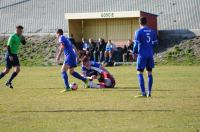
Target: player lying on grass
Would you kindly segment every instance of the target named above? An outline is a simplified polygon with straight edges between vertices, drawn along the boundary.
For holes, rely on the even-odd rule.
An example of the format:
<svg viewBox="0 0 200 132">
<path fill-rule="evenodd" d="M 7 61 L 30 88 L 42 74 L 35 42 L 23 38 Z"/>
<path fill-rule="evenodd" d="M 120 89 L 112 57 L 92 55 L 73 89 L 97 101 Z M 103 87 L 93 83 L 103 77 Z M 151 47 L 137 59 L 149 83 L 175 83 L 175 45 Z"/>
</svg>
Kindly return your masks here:
<svg viewBox="0 0 200 132">
<path fill-rule="evenodd" d="M 7 44 L 7 50 L 5 59 L 6 65 L 6 66 L 3 72 L 0 73 L 0 79 L 4 77 L 7 73 L 8 74 L 11 68 L 14 67 L 14 71 L 8 81 L 6 82 L 6 86 L 10 87 L 8 88 L 13 88 L 12 83 L 13 79 L 19 74 L 20 70 L 20 63 L 17 55 L 19 52 L 20 46 L 21 44 L 25 44 L 26 42 L 24 36 L 22 35 L 23 31 L 23 26 L 19 25 L 20 26 L 16 26 L 16 33 L 12 34 L 9 38 Z"/>
<path fill-rule="evenodd" d="M 99 64 L 95 62 L 91 61 L 88 60 L 90 60 L 87 56 L 83 57 L 81 61 L 82 63 L 82 72 L 83 76 L 89 79 L 90 80 L 88 84 L 88 88 L 114 88 L 115 84 L 115 80 L 113 76 L 103 67 Z M 92 81 L 96 79 L 97 79 L 99 82 L 99 84 L 96 84 Z"/>
<path fill-rule="evenodd" d="M 62 77 L 64 81 L 65 86 L 65 90 L 61 91 L 62 92 L 66 92 L 71 90 L 70 86 L 69 85 L 67 72 L 68 72 L 74 77 L 78 79 L 83 81 L 86 85 L 87 87 L 88 82 L 87 78 L 86 78 L 82 76 L 78 73 L 74 71 L 74 68 L 77 67 L 76 55 L 75 51 L 74 51 L 71 43 L 68 38 L 67 38 L 63 35 L 63 31 L 62 29 L 58 29 L 56 33 L 57 39 L 58 37 L 58 42 L 60 43 L 60 47 L 59 52 L 57 57 L 56 59 L 58 63 L 63 52 L 64 50 L 65 58 L 63 65 L 61 69 L 62 75 Z"/>
</svg>

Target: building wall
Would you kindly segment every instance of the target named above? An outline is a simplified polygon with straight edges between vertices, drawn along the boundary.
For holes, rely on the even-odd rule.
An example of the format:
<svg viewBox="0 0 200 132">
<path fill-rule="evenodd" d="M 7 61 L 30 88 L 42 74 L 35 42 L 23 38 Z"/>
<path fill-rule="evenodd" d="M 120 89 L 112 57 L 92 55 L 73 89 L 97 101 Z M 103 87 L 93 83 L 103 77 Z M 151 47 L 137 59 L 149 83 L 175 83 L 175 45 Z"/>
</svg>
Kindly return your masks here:
<svg viewBox="0 0 200 132">
<path fill-rule="evenodd" d="M 67 10 L 68 13 L 85 12 L 106 12 L 127 11 L 132 11 L 141 10 L 145 12 L 148 12 L 159 15 L 158 20 L 158 29 L 161 30 L 169 30 L 196 29 L 200 29 L 200 22 L 199 24 L 200 18 L 200 10 L 199 6 L 200 4 L 200 0 L 75 0 L 66 2 L 70 5 L 76 5 L 74 6 L 70 6 Z"/>
<path fill-rule="evenodd" d="M 138 22 L 138 18 L 118 18 L 116 19 L 96 19 L 78 20 L 69 20 L 69 34 L 73 34 L 76 40 L 80 42 L 82 37 L 83 37 L 88 40 L 90 38 L 94 39 L 96 42 L 99 38 L 103 38 L 107 41 L 109 39 L 111 39 L 117 43 L 119 43 L 123 42 L 123 43 L 127 42 L 128 39 L 133 39 L 135 31 L 135 30 L 139 28 Z"/>
<path fill-rule="evenodd" d="M 148 22 L 147 25 L 153 29 L 157 31 L 158 30 L 157 27 L 157 16 L 153 15 L 150 14 L 145 12 L 141 12 L 141 17 L 146 17 Z"/>
<path fill-rule="evenodd" d="M 195 29 L 200 29 L 200 10 L 199 6 L 200 4 L 200 0 L 0 0 L 0 33 L 10 33 L 14 31 L 15 25 L 20 24 L 24 25 L 25 29 L 25 32 L 32 33 L 50 33 L 54 32 L 58 28 L 63 28 L 65 32 L 68 32 L 67 25 L 64 17 L 64 13 L 91 12 L 104 12 L 127 11 L 132 11 L 141 10 L 155 14 L 158 14 L 158 30 L 172 30 Z"/>
<path fill-rule="evenodd" d="M 110 19 L 107 21 L 107 25 L 108 39 L 112 39 L 116 41 L 121 40 L 126 40 L 131 38 L 132 34 L 131 35 L 131 30 L 133 30 L 132 27 L 132 19 Z"/>
<path fill-rule="evenodd" d="M 107 36 L 107 27 L 106 25 L 107 23 L 105 19 L 100 19 L 102 20 L 93 19 L 95 20 L 84 20 L 83 29 L 83 37 L 87 39 L 92 38 L 95 40 L 98 40 L 98 38 L 106 38 Z"/>
<path fill-rule="evenodd" d="M 74 39 L 77 41 L 81 42 L 82 34 L 82 21 L 80 20 L 69 20 L 68 23 L 68 27 L 67 28 L 70 34 L 73 34 Z"/>
</svg>

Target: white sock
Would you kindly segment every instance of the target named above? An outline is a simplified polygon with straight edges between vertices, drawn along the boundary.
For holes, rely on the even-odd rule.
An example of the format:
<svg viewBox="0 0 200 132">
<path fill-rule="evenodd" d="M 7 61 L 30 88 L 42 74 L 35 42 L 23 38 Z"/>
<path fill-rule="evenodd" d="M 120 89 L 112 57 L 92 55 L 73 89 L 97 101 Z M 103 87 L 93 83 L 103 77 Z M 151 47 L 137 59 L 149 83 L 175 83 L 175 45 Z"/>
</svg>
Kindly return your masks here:
<svg viewBox="0 0 200 132">
<path fill-rule="evenodd" d="M 92 88 L 101 88 L 100 85 L 93 83 L 95 82 L 89 81 L 89 87 Z"/>
</svg>

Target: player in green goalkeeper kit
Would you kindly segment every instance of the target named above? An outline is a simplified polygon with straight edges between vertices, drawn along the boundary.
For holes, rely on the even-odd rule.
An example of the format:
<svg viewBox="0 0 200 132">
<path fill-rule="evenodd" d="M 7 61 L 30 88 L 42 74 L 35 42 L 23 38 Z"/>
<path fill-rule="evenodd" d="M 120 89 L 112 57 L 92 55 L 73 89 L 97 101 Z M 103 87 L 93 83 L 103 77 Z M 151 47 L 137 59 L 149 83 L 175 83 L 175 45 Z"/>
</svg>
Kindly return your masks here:
<svg viewBox="0 0 200 132">
<path fill-rule="evenodd" d="M 20 47 L 21 44 L 25 44 L 26 42 L 24 36 L 22 35 L 23 31 L 23 26 L 19 25 L 20 26 L 16 26 L 16 33 L 12 34 L 9 38 L 7 44 L 7 50 L 5 59 L 6 65 L 6 66 L 3 72 L 0 73 L 0 79 L 4 77 L 7 73 L 8 74 L 11 68 L 14 67 L 14 71 L 7 82 L 6 81 L 6 86 L 10 87 L 8 88 L 13 88 L 12 83 L 13 79 L 17 76 L 20 71 L 20 65 L 19 60 L 17 55 L 19 51 Z"/>
</svg>

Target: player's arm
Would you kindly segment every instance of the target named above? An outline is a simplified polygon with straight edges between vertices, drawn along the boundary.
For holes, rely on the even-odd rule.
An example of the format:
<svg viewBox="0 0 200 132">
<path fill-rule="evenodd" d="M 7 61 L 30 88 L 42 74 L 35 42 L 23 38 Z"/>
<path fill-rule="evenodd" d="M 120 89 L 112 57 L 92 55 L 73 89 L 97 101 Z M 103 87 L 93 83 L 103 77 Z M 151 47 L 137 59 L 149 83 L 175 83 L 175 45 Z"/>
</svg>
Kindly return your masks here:
<svg viewBox="0 0 200 132">
<path fill-rule="evenodd" d="M 92 77 L 86 75 L 86 72 L 83 68 L 82 71 L 82 75 L 85 79 L 86 78 L 90 80 L 93 80 L 94 78 L 94 76 L 90 76 Z"/>
<path fill-rule="evenodd" d="M 138 50 L 139 40 L 139 36 L 137 31 L 135 34 L 134 43 L 133 50 L 133 54 L 138 54 Z"/>
<path fill-rule="evenodd" d="M 86 78 L 89 78 L 87 76 L 87 72 L 83 66 L 82 69 L 82 76 Z"/>
<path fill-rule="evenodd" d="M 57 56 L 56 60 L 59 61 L 62 54 L 64 50 L 64 44 L 62 42 L 59 49 L 59 52 Z"/>
<path fill-rule="evenodd" d="M 85 77 L 86 77 L 86 71 L 82 69 L 82 76 Z"/>
<path fill-rule="evenodd" d="M 153 35 L 152 46 L 154 46 L 158 44 L 158 41 L 156 32 L 154 32 Z"/>
<path fill-rule="evenodd" d="M 7 46 L 7 49 L 10 61 L 13 61 L 13 53 L 12 55 L 10 46 Z"/>
<path fill-rule="evenodd" d="M 138 52 L 139 38 L 138 32 L 136 30 L 134 41 L 133 51 L 133 55 L 134 59 L 136 59 Z"/>
<path fill-rule="evenodd" d="M 7 47 L 7 51 L 10 61 L 13 61 L 13 55 L 15 54 L 12 54 L 11 49 L 12 45 L 14 41 L 14 39 L 12 35 L 8 40 Z"/>
<path fill-rule="evenodd" d="M 11 51 L 11 48 L 8 44 L 7 48 L 8 54 L 9 56 L 13 56 L 13 55 Z"/>
<path fill-rule="evenodd" d="M 136 41 L 135 40 L 133 50 L 133 54 L 138 54 L 138 42 Z"/>
<path fill-rule="evenodd" d="M 26 44 L 26 40 L 24 36 L 22 34 L 21 37 L 21 42 L 24 46 Z"/>
<path fill-rule="evenodd" d="M 78 51 L 74 44 L 72 44 L 74 50 L 77 55 L 78 53 Z"/>
</svg>

